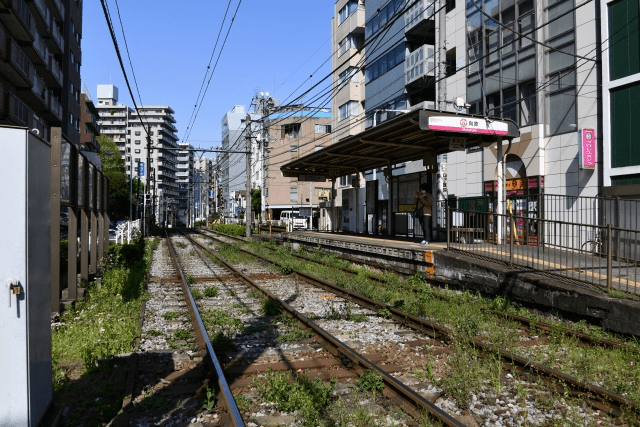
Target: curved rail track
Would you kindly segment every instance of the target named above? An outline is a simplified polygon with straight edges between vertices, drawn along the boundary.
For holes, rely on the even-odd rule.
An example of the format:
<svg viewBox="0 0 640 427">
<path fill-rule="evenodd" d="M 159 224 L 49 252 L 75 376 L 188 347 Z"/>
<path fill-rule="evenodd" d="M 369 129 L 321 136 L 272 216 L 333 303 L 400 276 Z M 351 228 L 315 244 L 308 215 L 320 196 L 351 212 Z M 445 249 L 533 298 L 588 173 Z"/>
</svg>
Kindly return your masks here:
<svg viewBox="0 0 640 427">
<path fill-rule="evenodd" d="M 574 395 L 589 396 L 590 405 L 594 408 L 614 416 L 620 416 L 623 408 L 632 410 L 636 414 L 640 413 L 640 405 L 634 401 L 598 386 L 581 381 L 556 369 L 551 368 L 527 359 L 509 351 L 504 350 L 476 338 L 469 338 L 469 343 L 488 354 L 499 355 L 507 364 L 515 366 L 519 370 L 526 370 L 532 375 L 541 375 L 556 381 L 560 381 L 570 387 Z M 388 311 L 394 319 L 413 329 L 427 334 L 434 338 L 445 340 L 449 340 L 452 334 L 451 330 L 435 323 L 410 315 L 387 304 L 382 304 L 331 283 L 325 280 L 314 277 L 304 272 L 293 270 L 298 276 L 309 283 L 335 293 L 362 306 L 377 312 L 384 309 Z M 574 336 L 584 341 L 594 344 L 613 347 L 625 347 L 625 345 L 614 341 L 602 339 L 566 329 L 562 329 L 563 333 Z M 560 330 L 557 327 L 540 322 L 533 322 L 523 317 L 501 312 L 494 312 L 496 314 L 542 330 Z M 274 264 L 279 266 L 277 262 L 241 248 L 244 253 Z M 293 254 L 292 255 L 310 262 L 328 265 L 311 258 Z M 358 274 L 351 269 L 340 268 L 344 272 L 350 274 Z M 375 281 L 381 283 L 386 281 L 375 276 L 369 275 Z M 224 235 L 224 237 L 246 242 L 245 240 L 231 236 Z M 212 237 L 210 233 L 205 233 L 207 237 Z"/>
</svg>

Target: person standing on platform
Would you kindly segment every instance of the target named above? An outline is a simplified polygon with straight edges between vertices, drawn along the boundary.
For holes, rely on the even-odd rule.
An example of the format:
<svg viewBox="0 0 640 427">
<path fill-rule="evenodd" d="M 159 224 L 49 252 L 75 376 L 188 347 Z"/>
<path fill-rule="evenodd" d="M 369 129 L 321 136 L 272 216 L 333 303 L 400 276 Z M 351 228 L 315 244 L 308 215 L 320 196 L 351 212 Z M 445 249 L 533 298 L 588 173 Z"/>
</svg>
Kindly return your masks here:
<svg viewBox="0 0 640 427">
<path fill-rule="evenodd" d="M 422 226 L 424 233 L 424 239 L 419 243 L 424 244 L 428 244 L 431 239 L 431 231 L 432 209 L 434 199 L 430 192 L 429 193 L 427 184 L 421 184 L 421 191 L 417 192 L 414 204 L 414 215 L 416 219 L 422 222 Z"/>
</svg>

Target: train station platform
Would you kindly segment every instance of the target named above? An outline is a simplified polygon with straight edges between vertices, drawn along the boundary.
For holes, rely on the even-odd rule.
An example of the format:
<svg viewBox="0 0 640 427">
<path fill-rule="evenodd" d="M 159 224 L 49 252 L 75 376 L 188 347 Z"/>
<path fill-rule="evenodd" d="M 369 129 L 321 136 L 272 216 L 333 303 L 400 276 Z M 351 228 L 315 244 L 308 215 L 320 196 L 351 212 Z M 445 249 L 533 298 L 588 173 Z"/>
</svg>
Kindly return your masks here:
<svg viewBox="0 0 640 427">
<path fill-rule="evenodd" d="M 393 269 L 407 275 L 418 273 L 426 275 L 440 284 L 463 290 L 478 291 L 488 296 L 505 296 L 515 303 L 550 313 L 556 313 L 573 320 L 584 319 L 615 332 L 640 336 L 640 298 L 619 298 L 623 293 L 608 293 L 606 286 L 607 270 L 601 263 L 595 264 L 586 257 L 582 258 L 548 249 L 541 255 L 538 246 L 518 246 L 512 253 L 508 245 L 500 247 L 489 243 L 470 245 L 473 251 L 462 251 L 451 245 L 448 251 L 446 242 L 434 242 L 427 245 L 419 244 L 416 238 L 358 235 L 335 233 L 299 231 L 280 234 L 283 242 L 289 241 L 293 246 L 302 245 L 314 249 L 320 245 L 324 251 L 339 253 L 344 258 L 363 263 L 382 269 Z M 639 284 L 635 280 L 636 272 L 630 280 L 629 271 L 614 263 L 612 271 L 613 289 L 622 289 L 637 293 Z M 540 271 L 508 263 L 511 255 L 541 263 L 537 267 Z M 559 277 L 554 270 L 574 271 L 578 278 L 583 273 L 594 279 L 589 283 L 568 277 Z"/>
</svg>

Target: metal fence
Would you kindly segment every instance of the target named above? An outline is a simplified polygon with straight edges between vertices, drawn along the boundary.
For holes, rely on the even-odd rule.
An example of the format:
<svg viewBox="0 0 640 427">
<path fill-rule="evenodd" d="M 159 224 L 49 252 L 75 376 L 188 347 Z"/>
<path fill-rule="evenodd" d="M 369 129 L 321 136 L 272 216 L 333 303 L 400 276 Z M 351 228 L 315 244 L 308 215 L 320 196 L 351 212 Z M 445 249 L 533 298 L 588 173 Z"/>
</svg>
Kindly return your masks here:
<svg viewBox="0 0 640 427">
<path fill-rule="evenodd" d="M 86 155 L 72 144 L 62 139 L 60 128 L 51 128 L 51 166 L 50 170 L 51 220 L 51 313 L 59 312 L 64 289 L 64 299 L 73 300 L 78 299 L 78 287 L 84 288 L 88 284 L 90 276 L 97 274 L 98 264 L 109 245 L 109 219 L 107 211 L 109 204 L 109 193 L 110 183 L 108 178 L 90 162 Z M 66 250 L 61 243 L 62 238 L 67 240 Z"/>
<path fill-rule="evenodd" d="M 512 214 L 501 214 L 463 210 L 450 207 L 448 216 L 450 220 L 447 226 L 447 248 L 506 263 L 510 266 L 520 266 L 590 284 L 633 293 L 640 294 L 640 238 L 638 230 L 615 227 L 610 224 L 605 226 L 579 221 L 574 222 Z"/>
</svg>

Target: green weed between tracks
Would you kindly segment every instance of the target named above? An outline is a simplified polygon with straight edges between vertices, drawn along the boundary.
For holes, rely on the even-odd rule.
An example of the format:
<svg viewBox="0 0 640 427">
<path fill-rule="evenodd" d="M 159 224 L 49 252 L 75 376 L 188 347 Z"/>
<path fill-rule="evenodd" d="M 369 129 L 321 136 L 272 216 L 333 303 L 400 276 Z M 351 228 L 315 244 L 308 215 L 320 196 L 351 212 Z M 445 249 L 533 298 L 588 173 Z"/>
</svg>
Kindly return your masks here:
<svg viewBox="0 0 640 427">
<path fill-rule="evenodd" d="M 426 317 L 453 330 L 458 339 L 456 351 L 465 357 L 448 356 L 464 372 L 465 378 L 453 376 L 442 384 L 448 394 L 455 397 L 463 405 L 468 402 L 469 394 L 478 389 L 484 379 L 490 378 L 495 388 L 500 388 L 502 365 L 484 354 L 481 359 L 472 349 L 462 345 L 464 338 L 482 336 L 485 340 L 498 347 L 521 355 L 564 372 L 586 382 L 620 393 L 626 397 L 636 401 L 640 401 L 639 341 L 634 339 L 627 341 L 629 349 L 614 349 L 597 346 L 580 346 L 577 339 L 561 332 L 561 326 L 605 338 L 616 339 L 601 328 L 580 323 L 568 323 L 534 314 L 515 306 L 507 299 L 500 297 L 490 300 L 470 292 L 457 292 L 431 286 L 423 276 L 417 275 L 404 279 L 391 272 L 373 274 L 386 280 L 385 285 L 369 280 L 365 267 L 356 267 L 334 255 L 325 255 L 316 250 L 311 256 L 330 265 L 326 266 L 291 257 L 294 252 L 309 256 L 305 251 L 292 251 L 289 245 L 279 247 L 275 252 L 268 250 L 273 244 L 253 242 L 244 246 L 248 249 L 267 258 L 334 283 L 377 301 L 391 305 L 407 313 L 421 317 Z M 520 324 L 491 313 L 492 309 L 510 312 L 534 320 L 553 324 L 557 327 L 548 336 L 550 341 L 548 345 L 523 348 L 517 346 Z M 358 274 L 352 276 L 334 267 L 349 267 Z M 391 312 L 383 308 L 378 314 L 388 318 Z M 530 335 L 536 334 L 534 327 Z"/>
<path fill-rule="evenodd" d="M 291 373 L 270 371 L 265 374 L 266 381 L 257 380 L 253 382 L 263 402 L 273 402 L 278 410 L 291 413 L 295 411 L 304 426 L 317 426 L 322 416 L 328 409 L 332 401 L 332 394 L 336 386 L 336 381 L 332 380 L 328 385 L 319 380 L 311 380 L 306 376 L 296 377 L 293 383 L 289 381 Z"/>
<path fill-rule="evenodd" d="M 52 367 L 55 401 L 64 402 L 74 408 L 68 419 L 71 424 L 104 425 L 119 412 L 122 401 L 128 365 L 128 358 L 115 358 L 116 355 L 129 353 L 137 331 L 137 325 L 142 301 L 148 298 L 144 289 L 146 274 L 151 262 L 151 255 L 161 239 L 156 239 L 129 245 L 112 245 L 106 253 L 103 264 L 105 268 L 100 289 L 90 282 L 86 294 L 86 299 L 62 314 L 60 318 L 61 326 L 52 331 Z"/>
</svg>

